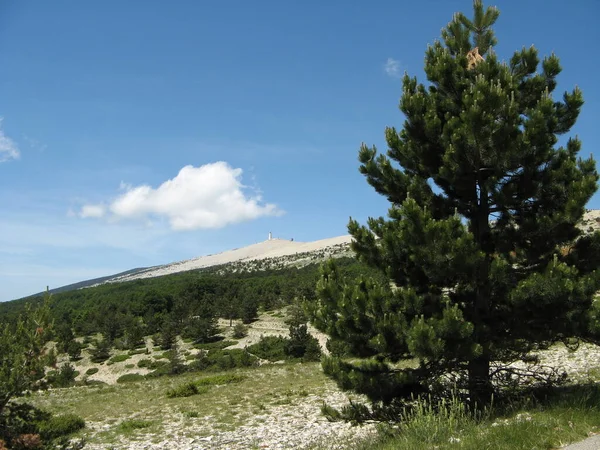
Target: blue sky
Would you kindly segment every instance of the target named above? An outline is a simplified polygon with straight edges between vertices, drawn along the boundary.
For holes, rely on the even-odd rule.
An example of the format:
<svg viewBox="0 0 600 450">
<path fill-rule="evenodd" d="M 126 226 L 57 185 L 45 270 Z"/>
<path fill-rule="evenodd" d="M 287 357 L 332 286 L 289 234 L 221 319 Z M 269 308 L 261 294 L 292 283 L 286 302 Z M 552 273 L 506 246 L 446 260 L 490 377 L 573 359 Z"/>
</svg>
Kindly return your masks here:
<svg viewBox="0 0 600 450">
<path fill-rule="evenodd" d="M 345 234 L 349 215 L 364 223 L 367 217 L 385 214 L 387 205 L 358 174 L 357 151 L 362 141 L 385 151 L 383 132 L 386 125 L 401 126 L 403 118 L 397 107 L 401 91 L 400 75 L 405 71 L 424 80 L 422 69 L 425 47 L 434 41 L 455 11 L 471 12 L 471 1 L 270 1 L 122 1 L 0 1 L 0 171 L 0 302 L 45 289 L 142 266 L 156 265 L 248 245 L 264 240 L 270 230 L 277 237 L 308 241 Z M 530 0 L 523 2 L 497 0 L 501 15 L 496 27 L 499 45 L 495 48 L 501 59 L 508 59 L 514 50 L 534 44 L 543 55 L 555 51 L 563 66 L 558 92 L 581 86 L 586 103 L 574 131 L 583 141 L 582 155 L 596 154 L 600 135 L 597 119 L 600 114 L 599 64 L 594 49 L 600 41 L 598 0 Z M 598 194 L 588 206 L 600 209 Z"/>
</svg>

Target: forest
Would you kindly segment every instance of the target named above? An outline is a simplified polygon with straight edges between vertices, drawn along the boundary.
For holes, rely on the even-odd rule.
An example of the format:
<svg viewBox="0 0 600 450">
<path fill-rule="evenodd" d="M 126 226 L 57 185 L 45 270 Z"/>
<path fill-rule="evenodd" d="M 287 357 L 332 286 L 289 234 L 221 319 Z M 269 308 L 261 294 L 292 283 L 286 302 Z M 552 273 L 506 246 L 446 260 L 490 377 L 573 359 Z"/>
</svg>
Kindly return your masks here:
<svg viewBox="0 0 600 450">
<path fill-rule="evenodd" d="M 121 283 L 110 283 L 87 288 L 52 294 L 50 308 L 55 330 L 69 328 L 77 335 L 84 336 L 100 333 L 111 342 L 122 337 L 135 328 L 135 334 L 143 336 L 157 333 L 166 325 L 173 326 L 177 331 L 194 338 L 192 330 L 202 317 L 212 324 L 218 318 L 241 319 L 248 324 L 257 316 L 259 310 L 270 310 L 298 302 L 314 299 L 316 282 L 319 276 L 319 265 L 313 264 L 301 268 L 291 267 L 275 270 L 271 269 L 253 272 L 229 273 L 217 267 Z M 40 295 L 0 304 L 0 322 L 14 323 L 28 302 L 34 306 L 40 305 L 44 297 Z M 340 272 L 354 279 L 361 274 L 382 277 L 376 271 L 352 258 L 340 258 L 338 263 Z"/>
</svg>

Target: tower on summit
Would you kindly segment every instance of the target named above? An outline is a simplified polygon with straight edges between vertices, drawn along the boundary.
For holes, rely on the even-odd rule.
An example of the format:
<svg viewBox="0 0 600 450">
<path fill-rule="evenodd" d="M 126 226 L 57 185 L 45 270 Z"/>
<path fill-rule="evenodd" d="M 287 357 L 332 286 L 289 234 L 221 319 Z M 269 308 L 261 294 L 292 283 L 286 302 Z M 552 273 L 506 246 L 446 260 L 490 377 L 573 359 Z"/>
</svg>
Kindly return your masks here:
<svg viewBox="0 0 600 450">
<path fill-rule="evenodd" d="M 272 232 L 269 232 L 268 239 L 269 241 L 272 240 Z"/>
</svg>

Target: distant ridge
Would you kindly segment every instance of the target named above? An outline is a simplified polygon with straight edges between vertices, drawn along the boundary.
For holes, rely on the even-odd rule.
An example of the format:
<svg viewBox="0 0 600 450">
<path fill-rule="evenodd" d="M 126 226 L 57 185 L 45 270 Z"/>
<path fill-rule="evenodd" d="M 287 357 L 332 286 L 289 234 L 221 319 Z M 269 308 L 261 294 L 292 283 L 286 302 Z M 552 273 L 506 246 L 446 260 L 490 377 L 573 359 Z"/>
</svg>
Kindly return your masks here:
<svg viewBox="0 0 600 450">
<path fill-rule="evenodd" d="M 115 283 L 132 281 L 137 279 L 157 277 L 177 273 L 236 263 L 240 263 L 264 260 L 277 261 L 281 266 L 300 262 L 309 263 L 321 258 L 315 255 L 320 254 L 327 256 L 341 256 L 350 252 L 349 244 L 352 238 L 348 235 L 310 242 L 301 242 L 290 240 L 274 238 L 244 247 L 182 261 L 157 266 L 137 268 L 115 274 L 74 283 L 49 290 L 50 293 L 58 293 L 101 285 L 107 283 Z M 40 292 L 23 298 L 35 297 L 44 294 Z"/>
<path fill-rule="evenodd" d="M 75 283 L 52 289 L 48 289 L 50 294 L 57 293 L 89 287 L 94 285 L 101 284 L 109 280 L 117 277 L 129 275 L 141 271 L 145 270 L 147 268 L 134 268 L 126 271 L 111 275 L 88 280 L 83 281 Z M 37 293 L 23 298 L 33 297 L 41 295 L 46 292 L 44 291 Z"/>
</svg>

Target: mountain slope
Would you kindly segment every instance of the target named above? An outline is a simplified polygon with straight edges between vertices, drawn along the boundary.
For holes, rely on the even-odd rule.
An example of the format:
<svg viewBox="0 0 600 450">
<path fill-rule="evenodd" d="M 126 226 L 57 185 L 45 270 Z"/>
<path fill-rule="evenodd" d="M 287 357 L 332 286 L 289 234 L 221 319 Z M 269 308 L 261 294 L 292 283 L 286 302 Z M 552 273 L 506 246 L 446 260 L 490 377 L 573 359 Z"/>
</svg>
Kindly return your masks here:
<svg viewBox="0 0 600 450">
<path fill-rule="evenodd" d="M 204 256 L 184 261 L 149 268 L 129 274 L 115 277 L 104 282 L 121 282 L 167 275 L 175 273 L 235 263 L 249 263 L 266 260 L 266 266 L 298 264 L 306 263 L 330 256 L 341 256 L 350 252 L 351 235 L 347 235 L 310 242 L 301 242 L 278 239 L 269 240 L 241 248 L 235 249 L 212 255 Z"/>
</svg>

